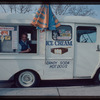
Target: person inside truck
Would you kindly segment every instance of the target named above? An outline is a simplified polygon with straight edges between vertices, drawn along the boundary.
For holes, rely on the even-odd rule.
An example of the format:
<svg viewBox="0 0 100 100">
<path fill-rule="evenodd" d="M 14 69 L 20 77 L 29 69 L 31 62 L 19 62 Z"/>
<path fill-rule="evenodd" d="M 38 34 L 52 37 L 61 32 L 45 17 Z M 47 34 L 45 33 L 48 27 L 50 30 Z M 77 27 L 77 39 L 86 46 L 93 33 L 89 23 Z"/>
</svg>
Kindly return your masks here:
<svg viewBox="0 0 100 100">
<path fill-rule="evenodd" d="M 21 35 L 21 40 L 19 42 L 19 53 L 29 53 L 31 50 L 28 42 L 27 33 L 26 35 L 25 33 Z"/>
</svg>

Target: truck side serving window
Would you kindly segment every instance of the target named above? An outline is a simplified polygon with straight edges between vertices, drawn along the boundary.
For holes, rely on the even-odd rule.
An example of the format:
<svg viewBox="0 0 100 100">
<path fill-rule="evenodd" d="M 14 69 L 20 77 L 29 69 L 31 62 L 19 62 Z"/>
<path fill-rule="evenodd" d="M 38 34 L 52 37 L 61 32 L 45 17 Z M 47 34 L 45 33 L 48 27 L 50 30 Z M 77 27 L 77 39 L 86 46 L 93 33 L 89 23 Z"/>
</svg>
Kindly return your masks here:
<svg viewBox="0 0 100 100">
<path fill-rule="evenodd" d="M 18 36 L 17 27 L 17 26 L 4 25 L 2 26 L 1 24 L 0 29 L 0 53 L 16 53 L 18 49 L 18 41 L 17 36 L 18 38 L 17 34 Z"/>
<path fill-rule="evenodd" d="M 57 30 L 52 31 L 52 38 L 55 40 L 64 40 L 68 41 L 72 39 L 72 27 L 68 25 L 61 25 L 61 26 L 56 29 Z"/>
<path fill-rule="evenodd" d="M 77 29 L 77 42 L 84 43 L 95 43 L 96 41 L 96 36 L 97 32 L 96 31 L 96 27 L 88 26 L 78 26 Z"/>
<path fill-rule="evenodd" d="M 27 25 L 27 26 L 21 25 L 21 26 L 19 26 L 19 53 L 37 53 L 37 30 L 36 30 L 36 27 L 32 26 L 29 25 L 29 26 Z M 30 49 L 29 51 L 28 49 Z M 28 51 L 27 51 L 28 50 Z"/>
</svg>

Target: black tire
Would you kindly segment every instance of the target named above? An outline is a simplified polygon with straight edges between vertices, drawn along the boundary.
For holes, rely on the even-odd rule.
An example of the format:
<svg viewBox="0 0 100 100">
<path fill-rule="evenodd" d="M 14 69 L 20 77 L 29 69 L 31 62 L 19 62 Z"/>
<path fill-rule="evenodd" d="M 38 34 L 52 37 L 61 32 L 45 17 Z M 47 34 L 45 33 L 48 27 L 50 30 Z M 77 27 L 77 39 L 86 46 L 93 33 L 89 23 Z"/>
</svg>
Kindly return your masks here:
<svg viewBox="0 0 100 100">
<path fill-rule="evenodd" d="M 100 69 L 99 69 L 93 79 L 95 84 L 98 85 L 100 85 Z"/>
<path fill-rule="evenodd" d="M 22 71 L 15 75 L 15 86 L 18 87 L 25 88 L 34 87 L 38 86 L 40 82 L 40 78 L 39 77 L 35 72 L 27 70 L 23 71 Z"/>
</svg>

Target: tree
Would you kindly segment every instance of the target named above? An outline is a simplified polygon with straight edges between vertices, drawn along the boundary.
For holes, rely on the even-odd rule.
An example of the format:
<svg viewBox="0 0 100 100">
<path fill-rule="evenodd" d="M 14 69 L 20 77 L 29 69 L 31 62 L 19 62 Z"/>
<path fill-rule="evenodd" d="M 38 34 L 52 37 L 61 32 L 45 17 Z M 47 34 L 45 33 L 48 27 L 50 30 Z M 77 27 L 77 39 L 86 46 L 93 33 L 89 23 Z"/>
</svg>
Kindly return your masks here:
<svg viewBox="0 0 100 100">
<path fill-rule="evenodd" d="M 70 10 L 67 12 L 71 15 L 78 16 L 95 16 L 96 15 L 95 11 L 91 8 L 90 8 L 87 6 L 77 6 L 79 7 L 74 6 L 68 9 Z"/>
<path fill-rule="evenodd" d="M 1 4 L 1 7 L 6 14 L 6 10 L 5 7 Z"/>
<path fill-rule="evenodd" d="M 96 15 L 95 11 L 91 8 L 87 7 L 89 6 L 81 5 L 76 5 L 78 6 L 72 5 L 52 5 L 52 7 L 54 11 L 55 14 L 58 15 L 66 15 L 64 14 L 68 15 L 81 16 L 95 16 Z"/>
<path fill-rule="evenodd" d="M 58 15 L 64 15 L 68 9 L 69 9 L 71 5 L 64 5 L 66 6 L 62 5 L 52 5 L 52 7 L 54 11 L 55 14 Z"/>
<path fill-rule="evenodd" d="M 86 5 L 64 5 L 58 4 L 60 5 L 51 5 L 53 12 L 54 10 L 55 15 L 67 15 L 82 16 L 95 16 L 96 14 L 93 8 L 90 7 Z M 15 5 L 17 4 L 4 5 L 0 4 L 3 11 L 3 12 L 7 13 L 11 12 L 9 13 L 24 13 L 22 14 L 29 13 L 33 13 L 33 11 L 36 12 L 37 10 L 37 6 L 25 4 Z"/>
<path fill-rule="evenodd" d="M 28 13 L 33 10 L 32 9 L 31 5 L 19 5 L 19 7 L 17 8 L 20 14 L 21 13 Z"/>
<path fill-rule="evenodd" d="M 23 13 L 23 14 L 31 12 L 33 10 L 31 5 L 27 5 L 23 4 L 19 5 L 13 4 L 15 5 L 9 4 L 11 5 L 6 5 L 6 8 L 5 5 L 1 5 L 1 7 L 5 13 L 9 13 L 7 12 L 14 13 Z"/>
</svg>

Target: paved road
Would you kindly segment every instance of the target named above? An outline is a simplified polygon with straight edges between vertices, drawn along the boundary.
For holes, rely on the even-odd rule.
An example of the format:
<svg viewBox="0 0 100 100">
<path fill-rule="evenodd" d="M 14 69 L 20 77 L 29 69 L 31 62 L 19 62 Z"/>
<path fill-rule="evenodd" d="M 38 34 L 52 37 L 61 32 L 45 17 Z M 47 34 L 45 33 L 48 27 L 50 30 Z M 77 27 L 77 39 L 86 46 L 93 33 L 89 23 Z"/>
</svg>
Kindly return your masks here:
<svg viewBox="0 0 100 100">
<path fill-rule="evenodd" d="M 39 88 L 41 87 L 37 88 L 0 88 L 0 96 L 100 96 L 100 86 L 92 86 L 88 87 L 80 86 L 73 86 L 69 87 L 43 87 Z"/>
<path fill-rule="evenodd" d="M 100 86 L 98 85 L 94 85 L 94 84 L 92 80 L 79 80 L 65 81 L 61 80 L 63 81 L 42 81 L 39 87 L 33 88 L 17 88 L 12 84 L 14 83 L 0 83 L 0 87 L 3 87 L 1 88 L 0 89 L 0 96 L 100 96 Z"/>
</svg>

